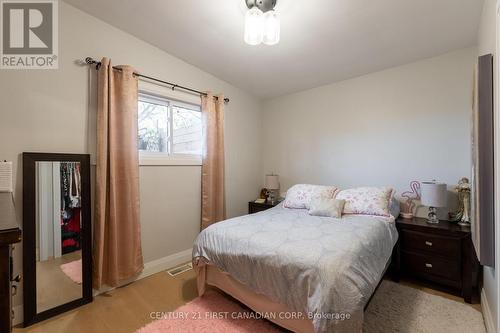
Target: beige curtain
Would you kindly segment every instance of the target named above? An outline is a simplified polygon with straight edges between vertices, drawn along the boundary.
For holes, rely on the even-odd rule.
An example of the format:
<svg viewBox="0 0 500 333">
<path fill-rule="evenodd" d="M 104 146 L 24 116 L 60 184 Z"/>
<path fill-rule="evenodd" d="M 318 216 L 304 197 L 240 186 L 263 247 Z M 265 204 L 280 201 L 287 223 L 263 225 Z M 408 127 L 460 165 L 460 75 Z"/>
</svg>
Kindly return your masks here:
<svg viewBox="0 0 500 333">
<path fill-rule="evenodd" d="M 94 288 L 98 289 L 104 284 L 113 287 L 119 285 L 121 281 L 131 278 L 143 270 L 143 262 L 140 236 L 139 209 L 139 170 L 138 161 L 137 128 L 138 86 L 137 78 L 133 76 L 134 69 L 128 66 L 121 66 L 122 71 L 113 69 L 109 59 L 104 58 L 98 71 L 97 151 L 96 183 L 94 217 L 94 230 L 93 267 Z"/>
<path fill-rule="evenodd" d="M 210 92 L 206 96 L 202 96 L 202 105 L 203 133 L 204 143 L 202 169 L 202 215 L 201 228 L 203 229 L 214 223 L 226 219 L 225 194 L 224 145 L 224 95 L 218 95 L 216 99 Z"/>
</svg>

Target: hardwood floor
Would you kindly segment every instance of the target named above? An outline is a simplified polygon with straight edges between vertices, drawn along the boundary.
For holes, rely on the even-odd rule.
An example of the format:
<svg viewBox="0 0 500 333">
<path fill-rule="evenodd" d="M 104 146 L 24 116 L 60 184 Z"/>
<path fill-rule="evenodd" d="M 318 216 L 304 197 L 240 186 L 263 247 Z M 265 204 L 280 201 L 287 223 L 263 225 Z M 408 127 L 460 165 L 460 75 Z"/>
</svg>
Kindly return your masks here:
<svg viewBox="0 0 500 333">
<path fill-rule="evenodd" d="M 131 333 L 152 321 L 151 313 L 158 311 L 172 311 L 195 298 L 197 294 L 195 273 L 192 269 L 173 278 L 165 272 L 158 273 L 129 285 L 95 297 L 94 302 L 72 311 L 27 328 L 15 328 L 13 333 L 105 333 L 112 332 Z M 462 298 L 421 286 L 411 281 L 403 280 L 401 283 L 434 295 L 438 295 L 459 302 L 464 303 Z M 469 305 L 481 311 L 480 304 Z"/>
<path fill-rule="evenodd" d="M 161 272 L 128 285 L 98 296 L 94 298 L 94 302 L 48 320 L 26 328 L 15 328 L 13 333 L 106 333 L 113 332 L 130 333 L 152 321 L 150 314 L 157 311 L 171 311 L 197 297 L 195 272 L 191 270 L 173 278 L 165 272 Z"/>
</svg>

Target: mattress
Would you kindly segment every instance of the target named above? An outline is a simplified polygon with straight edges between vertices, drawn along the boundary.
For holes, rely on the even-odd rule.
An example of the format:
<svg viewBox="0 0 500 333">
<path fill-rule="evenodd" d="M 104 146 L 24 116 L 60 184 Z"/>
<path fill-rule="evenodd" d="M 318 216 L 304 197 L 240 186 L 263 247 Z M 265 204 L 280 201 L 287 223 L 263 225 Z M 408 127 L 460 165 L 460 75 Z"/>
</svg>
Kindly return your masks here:
<svg viewBox="0 0 500 333">
<path fill-rule="evenodd" d="M 274 301 L 285 305 L 298 314 L 305 314 L 313 323 L 315 332 L 352 332 L 361 331 L 363 319 L 363 308 L 370 298 L 382 276 L 390 257 L 398 236 L 393 218 L 353 215 L 344 216 L 340 219 L 310 216 L 306 210 L 284 208 L 280 205 L 263 212 L 222 221 L 207 228 L 198 235 L 193 248 L 193 258 L 195 262 L 202 260 L 209 262 L 258 294 L 262 294 Z"/>
</svg>

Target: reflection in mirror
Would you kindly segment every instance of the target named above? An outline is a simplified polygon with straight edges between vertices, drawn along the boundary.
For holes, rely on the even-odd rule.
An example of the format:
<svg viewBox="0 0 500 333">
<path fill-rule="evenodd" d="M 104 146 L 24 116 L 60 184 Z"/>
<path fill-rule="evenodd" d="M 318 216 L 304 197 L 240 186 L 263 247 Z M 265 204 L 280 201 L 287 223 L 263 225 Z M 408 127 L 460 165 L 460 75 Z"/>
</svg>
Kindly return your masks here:
<svg viewBox="0 0 500 333">
<path fill-rule="evenodd" d="M 36 312 L 39 313 L 82 297 L 82 264 L 81 243 L 82 237 L 81 232 L 82 228 L 81 221 L 81 187 L 80 162 L 46 162 L 36 161 L 36 168 L 36 294 Z"/>
</svg>

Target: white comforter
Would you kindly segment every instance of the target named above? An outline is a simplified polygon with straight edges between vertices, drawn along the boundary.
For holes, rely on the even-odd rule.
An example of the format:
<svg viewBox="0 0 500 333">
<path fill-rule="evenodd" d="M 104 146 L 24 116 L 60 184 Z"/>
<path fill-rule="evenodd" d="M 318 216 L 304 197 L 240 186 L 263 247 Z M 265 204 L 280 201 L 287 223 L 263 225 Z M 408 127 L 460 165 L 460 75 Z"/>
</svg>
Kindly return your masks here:
<svg viewBox="0 0 500 333">
<path fill-rule="evenodd" d="M 193 259 L 204 258 L 256 292 L 267 296 L 271 299 L 286 305 L 292 310 L 305 313 L 311 318 L 316 332 L 360 332 L 362 328 L 363 309 L 376 287 L 390 258 L 398 236 L 393 218 L 366 216 L 345 216 L 340 219 L 310 216 L 306 209 L 284 209 L 281 205 L 267 211 L 235 218 L 214 224 L 201 232 L 194 243 Z"/>
</svg>

